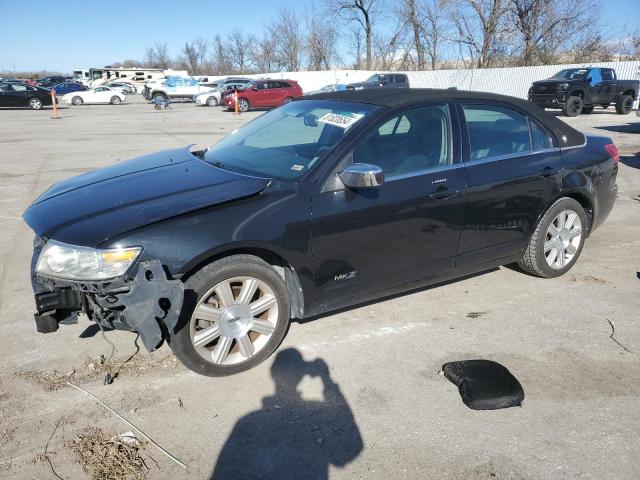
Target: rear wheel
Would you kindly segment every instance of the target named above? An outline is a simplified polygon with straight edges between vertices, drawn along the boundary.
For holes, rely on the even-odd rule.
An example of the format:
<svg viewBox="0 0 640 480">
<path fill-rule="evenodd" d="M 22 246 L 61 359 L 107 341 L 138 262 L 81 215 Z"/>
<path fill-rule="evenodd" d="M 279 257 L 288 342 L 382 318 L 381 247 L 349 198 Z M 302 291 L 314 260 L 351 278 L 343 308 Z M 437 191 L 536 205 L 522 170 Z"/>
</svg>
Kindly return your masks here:
<svg viewBox="0 0 640 480">
<path fill-rule="evenodd" d="M 576 200 L 569 198 L 561 198 L 552 205 L 539 221 L 519 264 L 522 269 L 533 275 L 546 278 L 556 277 L 565 273 L 575 264 L 582 250 L 586 233 L 587 222 L 583 207 Z"/>
<path fill-rule="evenodd" d="M 219 102 L 215 96 L 211 96 L 207 98 L 206 104 L 211 107 L 213 107 L 217 106 Z"/>
<path fill-rule="evenodd" d="M 582 109 L 582 113 L 586 114 L 590 114 L 593 112 L 594 108 L 594 106 L 584 106 Z"/>
<path fill-rule="evenodd" d="M 38 110 L 42 109 L 43 105 L 43 101 L 37 98 L 31 98 L 28 103 L 30 109 L 37 110 Z"/>
<path fill-rule="evenodd" d="M 200 374 L 210 376 L 225 376 L 245 371 L 261 363 L 272 354 L 284 337 L 289 323 L 290 305 L 286 287 L 282 278 L 271 266 L 259 258 L 248 255 L 234 255 L 212 263 L 197 272 L 185 282 L 185 298 L 178 326 L 170 339 L 170 346 L 177 358 L 188 368 Z"/>
<path fill-rule="evenodd" d="M 153 94 L 152 99 L 155 100 L 159 99 L 164 100 L 166 100 L 167 97 L 162 93 L 161 92 L 157 92 Z"/>
<path fill-rule="evenodd" d="M 562 110 L 564 115 L 568 117 L 573 117 L 577 116 L 582 112 L 584 104 L 582 98 L 578 96 L 570 96 L 567 100 L 567 102 L 563 105 Z"/>
<path fill-rule="evenodd" d="M 79 96 L 74 96 L 72 99 L 72 104 L 75 105 L 79 105 L 83 104 L 83 99 Z"/>
<path fill-rule="evenodd" d="M 121 103 L 121 101 L 120 97 L 116 96 L 112 96 L 110 100 L 110 103 L 114 105 L 117 105 Z"/>
<path fill-rule="evenodd" d="M 616 103 L 616 112 L 619 114 L 623 114 L 625 115 L 631 112 L 633 105 L 633 97 L 630 95 L 622 95 Z"/>
<path fill-rule="evenodd" d="M 283 104 L 286 104 L 292 101 L 294 99 L 291 97 L 286 97 L 283 102 Z"/>
</svg>

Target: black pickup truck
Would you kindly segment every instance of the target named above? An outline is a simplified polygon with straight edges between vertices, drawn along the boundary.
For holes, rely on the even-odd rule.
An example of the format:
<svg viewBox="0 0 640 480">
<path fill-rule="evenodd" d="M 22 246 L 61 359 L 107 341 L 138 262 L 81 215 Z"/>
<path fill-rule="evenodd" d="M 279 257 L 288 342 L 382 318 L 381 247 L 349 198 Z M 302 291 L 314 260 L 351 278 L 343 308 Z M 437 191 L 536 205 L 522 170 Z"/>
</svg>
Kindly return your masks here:
<svg viewBox="0 0 640 480">
<path fill-rule="evenodd" d="M 375 73 L 363 82 L 348 84 L 345 89 L 350 90 L 375 89 L 386 88 L 409 88 L 409 81 L 406 74 L 392 73 Z"/>
<path fill-rule="evenodd" d="M 638 98 L 640 82 L 636 80 L 619 80 L 614 69 L 606 68 L 588 67 L 584 68 L 574 68 L 562 70 L 549 79 L 534 82 L 528 92 L 528 100 L 544 108 L 560 108 L 566 116 L 573 117 L 582 113 L 591 114 L 595 106 L 601 106 L 606 109 L 613 103 L 618 114 L 627 114 L 632 110 L 634 101 Z"/>
</svg>

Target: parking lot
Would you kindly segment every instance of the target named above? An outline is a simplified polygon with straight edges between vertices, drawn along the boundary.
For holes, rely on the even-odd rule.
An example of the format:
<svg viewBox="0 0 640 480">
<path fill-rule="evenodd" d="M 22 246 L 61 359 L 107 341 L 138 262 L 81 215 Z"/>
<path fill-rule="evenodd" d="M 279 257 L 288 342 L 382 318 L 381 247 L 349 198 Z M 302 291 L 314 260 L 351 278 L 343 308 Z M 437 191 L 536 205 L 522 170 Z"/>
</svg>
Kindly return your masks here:
<svg viewBox="0 0 640 480">
<path fill-rule="evenodd" d="M 34 303 L 28 274 L 33 234 L 20 217 L 32 200 L 56 181 L 153 151 L 193 144 L 208 146 L 262 112 L 238 114 L 176 102 L 168 111 L 156 111 L 138 95 L 125 104 L 60 108 L 60 119 L 51 119 L 52 111 L 0 110 L 0 226 L 0 478 L 54 478 L 51 465 L 62 479 L 87 478 L 67 443 L 87 427 L 94 426 L 116 435 L 132 428 L 83 393 L 66 385 L 68 379 L 94 394 L 187 465 L 185 470 L 148 443 L 142 454 L 149 468 L 148 478 L 210 478 L 222 449 L 239 458 L 251 455 L 286 455 L 300 458 L 309 470 L 290 473 L 290 478 L 322 478 L 327 468 L 331 479 L 586 479 L 640 479 L 640 204 L 640 117 L 616 115 L 612 108 L 567 120 L 583 132 L 612 137 L 623 155 L 618 176 L 619 198 L 607 222 L 588 239 L 578 263 L 565 277 L 539 280 L 508 267 L 292 325 L 280 349 L 297 349 L 308 363 L 320 358 L 329 366 L 329 374 L 305 376 L 297 385 L 275 385 L 281 378 L 272 372 L 273 357 L 256 368 L 236 376 L 215 379 L 198 376 L 177 363 L 166 345 L 152 355 L 143 350 L 122 366 L 114 384 L 104 387 L 100 355 L 109 356 L 110 347 L 86 319 L 48 335 L 36 334 L 33 318 Z M 525 388 L 526 400 L 521 408 L 474 412 L 463 404 L 455 387 L 437 372 L 444 362 L 474 358 L 492 359 L 508 367 Z M 251 446 L 227 442 L 237 421 L 250 421 L 260 445 L 270 444 L 269 452 L 255 452 Z M 106 332 L 117 348 L 116 363 L 123 362 L 136 352 L 134 333 Z M 279 451 L 279 437 L 299 435 L 299 450 Z M 317 423 L 308 418 L 325 401 L 325 416 Z M 335 437 L 339 443 L 324 449 Z"/>
</svg>

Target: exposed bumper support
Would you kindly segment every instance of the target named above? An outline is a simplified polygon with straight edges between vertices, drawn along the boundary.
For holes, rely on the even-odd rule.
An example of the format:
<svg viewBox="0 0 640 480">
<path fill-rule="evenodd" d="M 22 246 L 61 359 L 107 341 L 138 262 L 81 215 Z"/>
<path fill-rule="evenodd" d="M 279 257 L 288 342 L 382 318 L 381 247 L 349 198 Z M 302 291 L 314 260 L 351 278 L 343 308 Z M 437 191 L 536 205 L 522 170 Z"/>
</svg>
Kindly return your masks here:
<svg viewBox="0 0 640 480">
<path fill-rule="evenodd" d="M 77 312 L 83 312 L 90 318 L 104 327 L 129 330 L 139 333 L 143 343 L 148 350 L 152 351 L 161 345 L 166 333 L 174 331 L 178 321 L 184 297 L 182 281 L 168 279 L 161 264 L 158 260 L 140 262 L 133 278 L 118 280 L 108 283 L 95 283 L 58 280 L 40 277 L 34 274 L 32 279 L 38 313 L 34 316 L 38 332 L 47 333 L 56 331 L 59 324 L 77 323 Z"/>
</svg>

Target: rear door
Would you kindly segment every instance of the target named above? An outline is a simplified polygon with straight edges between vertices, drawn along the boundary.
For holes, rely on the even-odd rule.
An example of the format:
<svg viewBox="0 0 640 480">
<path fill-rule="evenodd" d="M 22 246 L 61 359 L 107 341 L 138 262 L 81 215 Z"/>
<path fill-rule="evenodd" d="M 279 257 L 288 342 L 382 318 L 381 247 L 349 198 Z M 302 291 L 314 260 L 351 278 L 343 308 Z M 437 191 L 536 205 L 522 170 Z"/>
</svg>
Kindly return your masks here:
<svg viewBox="0 0 640 480">
<path fill-rule="evenodd" d="M 616 83 L 615 73 L 613 69 L 601 69 L 602 75 L 602 85 L 600 95 L 599 103 L 603 105 L 608 105 L 614 99 L 616 92 Z"/>
<path fill-rule="evenodd" d="M 265 106 L 269 107 L 273 107 L 278 106 L 283 103 L 284 97 L 284 91 L 283 87 L 282 82 L 278 81 L 270 81 L 266 82 L 267 86 L 265 94 Z"/>
<path fill-rule="evenodd" d="M 603 83 L 602 73 L 600 68 L 594 68 L 589 71 L 587 75 L 588 89 L 588 95 L 585 95 L 585 103 L 590 104 L 598 104 L 601 102 Z M 602 101 L 607 101 L 604 97 Z"/>
<path fill-rule="evenodd" d="M 512 105 L 496 103 L 460 103 L 458 109 L 465 138 L 464 152 L 467 181 L 467 202 L 464 224 L 461 235 L 457 266 L 475 265 L 502 259 L 511 259 L 520 254 L 528 242 L 539 216 L 547 205 L 560 193 L 562 164 L 561 153 L 549 131 L 532 118 Z"/>
<path fill-rule="evenodd" d="M 454 133 L 459 130 L 452 125 L 449 105 L 435 103 L 406 109 L 388 116 L 361 136 L 352 148 L 334 168 L 313 200 L 312 220 L 314 263 L 314 275 L 320 297 L 326 301 L 389 288 L 421 279 L 439 276 L 453 269 L 464 209 L 465 169 L 455 162 L 460 150 Z M 354 162 L 380 166 L 385 173 L 384 183 L 378 187 L 353 190 L 345 187 L 336 175 Z"/>
</svg>

